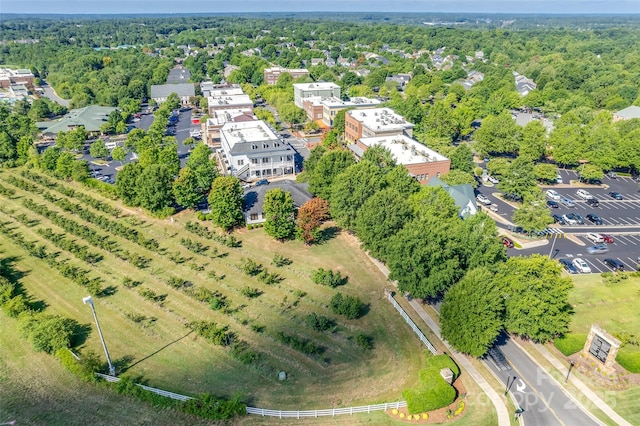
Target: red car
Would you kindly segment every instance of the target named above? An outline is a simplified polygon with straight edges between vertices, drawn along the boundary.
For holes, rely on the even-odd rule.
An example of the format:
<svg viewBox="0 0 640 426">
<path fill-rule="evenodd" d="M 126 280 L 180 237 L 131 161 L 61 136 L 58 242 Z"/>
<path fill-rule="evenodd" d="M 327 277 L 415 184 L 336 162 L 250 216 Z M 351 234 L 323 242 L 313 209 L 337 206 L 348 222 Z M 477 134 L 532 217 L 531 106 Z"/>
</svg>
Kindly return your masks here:
<svg viewBox="0 0 640 426">
<path fill-rule="evenodd" d="M 604 243 L 610 244 L 615 242 L 612 236 L 611 235 L 603 234 L 599 234 L 602 236 Z"/>
<path fill-rule="evenodd" d="M 505 236 L 501 236 L 501 240 L 503 244 L 506 248 L 513 248 L 514 246 L 514 242 L 509 238 Z"/>
</svg>

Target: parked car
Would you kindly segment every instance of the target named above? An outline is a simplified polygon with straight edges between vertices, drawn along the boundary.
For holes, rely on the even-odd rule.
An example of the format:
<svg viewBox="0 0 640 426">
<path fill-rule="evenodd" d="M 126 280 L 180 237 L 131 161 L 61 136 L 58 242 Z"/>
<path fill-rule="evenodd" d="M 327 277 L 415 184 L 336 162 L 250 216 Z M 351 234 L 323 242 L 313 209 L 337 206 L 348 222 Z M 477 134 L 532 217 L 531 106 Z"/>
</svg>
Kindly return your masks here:
<svg viewBox="0 0 640 426">
<path fill-rule="evenodd" d="M 552 200 L 556 200 L 557 201 L 561 199 L 561 198 L 557 191 L 550 189 L 546 191 L 546 196 Z"/>
<path fill-rule="evenodd" d="M 592 273 L 591 269 L 587 263 L 581 258 L 575 258 L 572 263 L 573 263 L 574 267 L 581 273 Z"/>
<path fill-rule="evenodd" d="M 559 214 L 556 214 L 552 215 L 552 219 L 553 218 L 555 223 L 562 225 L 566 225 L 566 223 L 562 217 L 563 216 L 557 215 Z"/>
<path fill-rule="evenodd" d="M 612 179 L 617 179 L 618 176 L 617 173 L 613 172 L 609 172 L 608 171 L 607 176 Z"/>
<path fill-rule="evenodd" d="M 590 198 L 586 200 L 586 202 L 589 206 L 594 207 L 598 207 L 599 205 L 599 200 L 598 200 L 595 198 Z"/>
<path fill-rule="evenodd" d="M 562 258 L 558 260 L 565 270 L 567 272 L 570 274 L 576 274 L 579 272 L 569 259 L 563 258 Z"/>
<path fill-rule="evenodd" d="M 505 236 L 501 236 L 501 240 L 504 246 L 508 248 L 513 248 L 514 246 L 514 242 L 509 238 Z"/>
<path fill-rule="evenodd" d="M 585 238 L 596 244 L 600 243 L 604 243 L 604 239 L 602 236 L 602 235 L 594 233 L 587 233 L 585 236 Z"/>
<path fill-rule="evenodd" d="M 559 202 L 565 206 L 566 207 L 570 208 L 574 208 L 575 206 L 575 202 L 572 200 L 568 198 L 564 197 L 562 197 Z"/>
<path fill-rule="evenodd" d="M 573 217 L 577 222 L 577 223 L 582 225 L 585 223 L 584 220 L 584 219 L 580 214 L 576 213 L 572 213 L 570 214 L 574 216 Z"/>
<path fill-rule="evenodd" d="M 597 225 L 602 225 L 603 223 L 603 221 L 598 215 L 590 213 L 591 214 L 587 214 L 586 217 L 589 221 Z"/>
<path fill-rule="evenodd" d="M 570 225 L 574 225 L 578 223 L 577 221 L 572 214 L 566 214 L 562 216 L 562 218 L 566 224 Z"/>
<path fill-rule="evenodd" d="M 594 197 L 587 191 L 583 189 L 580 189 L 576 191 L 576 195 L 581 198 L 586 200 Z"/>
<path fill-rule="evenodd" d="M 504 194 L 504 196 L 505 199 L 517 202 L 521 202 L 523 201 L 522 197 L 516 194 L 512 193 L 508 193 Z"/>
<path fill-rule="evenodd" d="M 620 271 L 624 269 L 624 264 L 620 261 L 618 259 L 610 258 L 605 258 L 603 261 L 604 263 L 615 271 Z"/>
<path fill-rule="evenodd" d="M 499 209 L 497 205 L 495 204 L 491 204 L 490 206 L 489 204 L 489 209 L 494 212 L 498 212 Z"/>
<path fill-rule="evenodd" d="M 559 173 L 556 178 L 556 184 L 563 184 L 563 180 L 561 175 Z"/>
<path fill-rule="evenodd" d="M 606 245 L 602 244 L 598 244 L 600 245 L 590 246 L 592 247 L 587 247 L 587 252 L 590 254 L 599 254 L 606 253 L 610 250 L 609 249 Z"/>
<path fill-rule="evenodd" d="M 481 203 L 485 205 L 490 205 L 491 203 L 491 201 L 483 194 L 478 194 L 476 197 L 477 200 Z"/>
<path fill-rule="evenodd" d="M 263 179 L 256 182 L 255 182 L 254 186 L 258 186 L 267 185 L 269 184 L 269 181 L 267 179 Z"/>
<path fill-rule="evenodd" d="M 614 239 L 611 235 L 605 234 L 600 234 L 602 237 L 605 243 L 610 244 L 614 243 Z"/>
<path fill-rule="evenodd" d="M 614 191 L 609 192 L 609 194 L 612 198 L 613 198 L 617 200 L 622 200 L 624 199 L 623 195 L 618 192 Z"/>
<path fill-rule="evenodd" d="M 558 202 L 551 200 L 547 200 L 546 204 L 547 204 L 548 207 L 553 208 L 559 208 L 559 206 Z"/>
<path fill-rule="evenodd" d="M 494 184 L 498 184 L 499 182 L 500 181 L 496 178 L 492 176 L 488 175 L 487 176 L 487 180 L 492 183 Z"/>
</svg>

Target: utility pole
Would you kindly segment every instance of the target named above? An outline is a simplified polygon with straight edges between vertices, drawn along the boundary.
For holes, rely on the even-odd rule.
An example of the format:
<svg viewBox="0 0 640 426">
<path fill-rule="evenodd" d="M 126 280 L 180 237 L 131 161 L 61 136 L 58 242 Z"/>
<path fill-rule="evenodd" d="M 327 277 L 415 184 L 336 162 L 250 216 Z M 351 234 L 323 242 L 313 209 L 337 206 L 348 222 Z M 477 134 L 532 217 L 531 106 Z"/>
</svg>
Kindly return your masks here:
<svg viewBox="0 0 640 426">
<path fill-rule="evenodd" d="M 88 304 L 91 308 L 96 324 L 99 335 L 107 360 L 109 368 L 109 375 L 116 377 L 116 373 L 115 368 L 112 363 L 109 355 L 105 341 L 102 334 L 101 330 L 96 313 L 94 304 L 91 296 L 88 296 L 83 299 L 84 304 Z"/>
<path fill-rule="evenodd" d="M 573 359 L 571 359 L 570 362 L 570 364 L 567 375 L 565 379 L 565 383 L 567 383 L 572 369 L 574 367 L 575 363 Z"/>
</svg>

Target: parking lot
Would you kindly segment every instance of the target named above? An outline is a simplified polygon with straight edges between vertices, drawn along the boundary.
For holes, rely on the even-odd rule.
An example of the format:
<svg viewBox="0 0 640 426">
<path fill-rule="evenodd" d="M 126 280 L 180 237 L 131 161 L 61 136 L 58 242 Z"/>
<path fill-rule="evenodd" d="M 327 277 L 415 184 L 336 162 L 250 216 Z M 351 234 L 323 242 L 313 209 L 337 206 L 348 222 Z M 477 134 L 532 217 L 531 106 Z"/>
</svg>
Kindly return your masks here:
<svg viewBox="0 0 640 426">
<path fill-rule="evenodd" d="M 558 208 L 550 208 L 551 213 L 560 216 L 574 212 L 584 218 L 584 224 L 555 224 L 550 226 L 546 244 L 524 249 L 509 248 L 508 252 L 510 256 L 526 255 L 537 253 L 557 259 L 567 259 L 571 261 L 578 257 L 583 259 L 588 265 L 593 273 L 612 271 L 611 267 L 605 264 L 604 259 L 610 258 L 619 260 L 624 266 L 624 270 L 631 271 L 637 270 L 640 253 L 640 187 L 636 181 L 628 177 L 618 177 L 613 179 L 605 175 L 601 185 L 570 184 L 571 181 L 577 181 L 579 176 L 573 171 L 561 170 L 562 184 L 543 186 L 541 190 L 554 189 L 561 198 L 568 198 L 574 201 L 575 207 L 567 207 L 560 202 Z M 496 186 L 481 186 L 478 190 L 499 208 L 496 214 L 510 221 L 515 209 L 514 204 L 506 202 L 498 197 L 499 191 Z M 599 254 L 588 254 L 588 248 L 597 244 L 585 237 L 587 233 L 605 234 L 610 235 L 615 242 L 606 244 L 608 252 Z M 577 195 L 578 189 L 584 189 L 600 203 L 597 207 L 588 204 L 586 200 Z M 595 214 L 602 219 L 602 225 L 595 224 L 586 219 L 587 214 Z M 622 194 L 622 200 L 615 199 L 608 194 L 612 191 Z M 508 225 L 497 223 L 500 228 L 509 229 Z"/>
</svg>

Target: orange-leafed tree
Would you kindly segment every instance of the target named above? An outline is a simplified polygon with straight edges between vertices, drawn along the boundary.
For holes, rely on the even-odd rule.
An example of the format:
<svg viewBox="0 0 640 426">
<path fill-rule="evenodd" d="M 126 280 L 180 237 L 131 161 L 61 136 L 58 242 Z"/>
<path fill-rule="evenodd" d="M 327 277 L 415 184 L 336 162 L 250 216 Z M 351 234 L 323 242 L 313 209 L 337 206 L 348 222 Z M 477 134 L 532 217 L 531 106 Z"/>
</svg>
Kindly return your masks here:
<svg viewBox="0 0 640 426">
<path fill-rule="evenodd" d="M 298 231 L 300 236 L 306 244 L 312 244 L 317 237 L 317 233 L 318 229 L 323 222 L 329 218 L 329 205 L 327 201 L 321 198 L 316 197 L 303 204 L 299 209 L 297 219 L 297 223 Z"/>
</svg>

